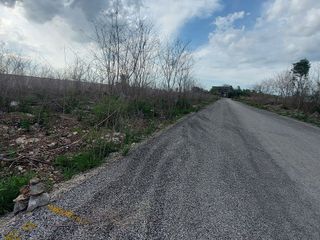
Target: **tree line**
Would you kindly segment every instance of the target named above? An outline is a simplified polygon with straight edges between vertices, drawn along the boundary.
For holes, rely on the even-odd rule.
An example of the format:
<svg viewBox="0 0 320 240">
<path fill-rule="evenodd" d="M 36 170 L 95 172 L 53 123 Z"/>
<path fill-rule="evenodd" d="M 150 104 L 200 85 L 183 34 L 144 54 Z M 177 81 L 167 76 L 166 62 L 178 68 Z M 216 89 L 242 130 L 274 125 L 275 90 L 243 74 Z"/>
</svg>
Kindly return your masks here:
<svg viewBox="0 0 320 240">
<path fill-rule="evenodd" d="M 95 46 L 90 50 L 89 56 L 84 59 L 74 53 L 73 62 L 69 64 L 63 69 L 57 70 L 45 64 L 41 64 L 21 55 L 12 52 L 5 48 L 3 43 L 0 48 L 0 74 L 10 74 L 34 76 L 48 78 L 65 79 L 77 81 L 84 81 L 104 84 L 108 85 L 108 94 L 114 94 L 120 84 L 125 92 L 125 87 L 133 87 L 138 91 L 137 89 L 150 88 L 159 88 L 167 91 L 184 92 L 190 91 L 195 84 L 192 74 L 193 58 L 189 48 L 189 44 L 178 39 L 173 40 L 161 39 L 156 33 L 151 23 L 136 16 L 129 19 L 120 9 L 121 1 L 113 1 L 112 7 L 96 18 L 92 25 L 92 36 L 90 37 Z"/>
<path fill-rule="evenodd" d="M 320 66 L 315 66 L 311 69 L 311 62 L 307 59 L 303 59 L 299 61 L 292 64 L 292 69 L 279 73 L 273 78 L 266 80 L 261 83 L 253 87 L 255 92 L 267 95 L 271 95 L 275 97 L 277 102 L 281 103 L 285 107 L 289 108 L 293 108 L 307 112 L 311 112 L 320 111 Z"/>
</svg>

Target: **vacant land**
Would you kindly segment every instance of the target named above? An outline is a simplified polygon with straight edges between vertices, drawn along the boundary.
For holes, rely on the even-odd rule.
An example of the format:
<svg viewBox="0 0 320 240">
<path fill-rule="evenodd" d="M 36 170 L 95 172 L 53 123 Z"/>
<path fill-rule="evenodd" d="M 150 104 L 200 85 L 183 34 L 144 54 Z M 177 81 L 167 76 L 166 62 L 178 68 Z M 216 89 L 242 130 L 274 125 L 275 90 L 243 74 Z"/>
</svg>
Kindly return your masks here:
<svg viewBox="0 0 320 240">
<path fill-rule="evenodd" d="M 87 239 L 91 237 L 98 239 L 165 239 L 169 237 L 176 239 L 222 239 L 226 237 L 233 239 L 318 239 L 320 235 L 320 217 L 319 158 L 320 132 L 319 128 L 229 100 L 222 100 L 191 116 L 140 147 L 122 160 L 114 162 L 78 186 L 74 187 L 63 195 L 50 207 L 38 210 L 31 215 L 24 215 L 2 228 L 2 234 L 6 234 L 15 229 L 23 240 L 27 233 L 20 228 L 26 223 L 32 223 L 37 226 L 27 235 L 36 239 Z"/>
<path fill-rule="evenodd" d="M 212 101 L 216 98 L 206 93 L 196 93 L 192 92 L 178 93 L 148 88 L 142 89 L 135 89 L 129 86 L 124 89 L 116 89 L 113 94 L 106 94 L 108 85 L 63 80 L 3 75 L 0 84 L 6 87 L 6 93 L 1 95 L 0 130 L 1 137 L 0 142 L 0 179 L 0 215 L 12 210 L 13 204 L 12 200 L 18 195 L 19 188 L 26 184 L 31 177 L 37 175 L 45 182 L 49 191 L 54 183 L 69 179 L 74 175 L 100 165 L 109 154 L 115 152 L 126 155 L 130 149 L 132 145 L 144 139 L 152 133 L 173 122 L 185 114 L 196 111 Z"/>
</svg>

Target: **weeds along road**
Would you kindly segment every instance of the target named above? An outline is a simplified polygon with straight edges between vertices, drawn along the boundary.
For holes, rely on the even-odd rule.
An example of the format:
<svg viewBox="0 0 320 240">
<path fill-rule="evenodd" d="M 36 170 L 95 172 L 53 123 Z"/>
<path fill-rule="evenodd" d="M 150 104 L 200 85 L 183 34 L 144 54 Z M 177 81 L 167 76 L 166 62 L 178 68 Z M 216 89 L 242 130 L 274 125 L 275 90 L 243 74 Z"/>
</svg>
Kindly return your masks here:
<svg viewBox="0 0 320 240">
<path fill-rule="evenodd" d="M 247 106 L 231 100 L 223 99 L 204 110 L 186 119 L 140 147 L 124 159 L 114 162 L 102 171 L 66 193 L 50 206 L 36 211 L 30 215 L 22 215 L 2 229 L 2 233 L 17 234 L 23 239 L 144 239 L 306 239 L 320 239 L 320 129 L 306 124 Z M 24 230 L 29 225 L 29 231 Z"/>
</svg>

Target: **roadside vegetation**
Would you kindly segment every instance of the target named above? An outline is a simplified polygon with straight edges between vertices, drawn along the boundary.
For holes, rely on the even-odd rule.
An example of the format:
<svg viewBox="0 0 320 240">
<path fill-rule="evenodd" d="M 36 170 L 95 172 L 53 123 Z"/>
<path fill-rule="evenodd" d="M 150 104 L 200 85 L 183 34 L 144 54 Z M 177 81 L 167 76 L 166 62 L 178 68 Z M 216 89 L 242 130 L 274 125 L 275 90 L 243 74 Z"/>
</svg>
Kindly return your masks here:
<svg viewBox="0 0 320 240">
<path fill-rule="evenodd" d="M 310 62 L 306 59 L 302 59 L 292 65 L 292 69 L 278 74 L 273 78 L 256 85 L 253 90 L 242 90 L 239 88 L 233 91 L 229 96 L 256 107 L 267 110 L 286 116 L 290 117 L 319 126 L 320 126 L 320 66 L 313 66 L 312 71 Z"/>
<path fill-rule="evenodd" d="M 0 215 L 12 210 L 13 205 L 12 200 L 17 196 L 20 187 L 26 184 L 32 176 L 37 176 L 47 183 L 49 190 L 54 183 L 69 179 L 76 174 L 83 172 L 102 164 L 111 153 L 128 154 L 132 146 L 156 131 L 161 129 L 186 114 L 197 111 L 217 98 L 196 85 L 192 75 L 193 60 L 187 44 L 179 40 L 161 42 L 149 24 L 138 18 L 127 21 L 119 11 L 111 11 L 96 20 L 93 26 L 93 37 L 95 46 L 91 53 L 84 58 L 75 54 L 71 63 L 63 69 L 55 69 L 13 52 L 7 49 L 5 43 L 0 46 L 0 175 Z"/>
</svg>

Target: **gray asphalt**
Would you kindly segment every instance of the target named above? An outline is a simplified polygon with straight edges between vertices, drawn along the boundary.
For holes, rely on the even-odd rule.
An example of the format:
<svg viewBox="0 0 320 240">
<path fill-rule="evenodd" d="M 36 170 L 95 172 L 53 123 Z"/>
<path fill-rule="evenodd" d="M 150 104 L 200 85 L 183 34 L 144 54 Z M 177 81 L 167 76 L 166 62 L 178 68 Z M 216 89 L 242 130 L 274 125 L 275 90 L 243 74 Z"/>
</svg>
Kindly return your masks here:
<svg viewBox="0 0 320 240">
<path fill-rule="evenodd" d="M 2 229 L 2 233 L 12 231 L 24 239 L 186 239 L 320 239 L 320 129 L 313 126 L 261 110 L 256 109 L 228 99 L 222 99 L 204 110 L 187 118 L 140 147 L 125 158 L 111 164 L 102 171 L 66 193 L 53 204 L 72 211 L 86 221 L 74 221 L 74 217 L 57 216 L 45 208 L 38 210 L 31 214 L 18 216 L 15 220 Z M 22 224 L 29 221 L 35 223 L 37 227 L 29 233 L 20 229 Z"/>
</svg>

